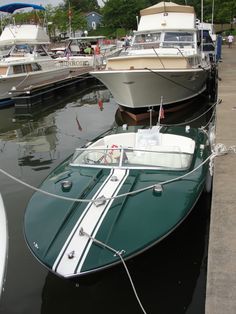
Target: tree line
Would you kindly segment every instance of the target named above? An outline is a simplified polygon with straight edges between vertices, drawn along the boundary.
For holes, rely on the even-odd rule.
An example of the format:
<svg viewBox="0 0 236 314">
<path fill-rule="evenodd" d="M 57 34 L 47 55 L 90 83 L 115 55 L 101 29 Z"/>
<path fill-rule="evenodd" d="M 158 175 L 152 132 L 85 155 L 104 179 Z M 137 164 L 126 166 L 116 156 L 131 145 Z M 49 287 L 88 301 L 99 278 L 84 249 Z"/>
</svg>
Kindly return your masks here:
<svg viewBox="0 0 236 314">
<path fill-rule="evenodd" d="M 85 14 L 92 11 L 99 12 L 102 16 L 102 27 L 99 31 L 102 33 L 104 29 L 109 29 L 110 33 L 114 32 L 118 29 L 122 29 L 125 31 L 133 30 L 137 28 L 137 17 L 139 14 L 140 10 L 157 3 L 157 0 L 103 0 L 105 6 L 101 7 L 99 6 L 97 0 L 63 0 L 58 6 L 54 7 L 50 5 L 45 6 L 48 24 L 48 29 L 51 36 L 55 36 L 57 31 L 66 33 L 69 29 L 73 32 L 87 29 L 87 24 Z M 232 23 L 236 16 L 236 0 L 203 0 L 203 14 L 205 22 L 212 22 L 212 15 L 216 24 L 228 23 Z M 201 7 L 202 0 L 172 0 L 177 4 L 194 6 L 197 18 L 200 19 L 202 14 Z M 16 23 L 24 23 L 35 18 L 35 12 L 28 12 L 26 13 L 16 13 L 14 16 Z M 38 18 L 44 19 L 43 13 L 40 10 L 37 14 Z"/>
</svg>

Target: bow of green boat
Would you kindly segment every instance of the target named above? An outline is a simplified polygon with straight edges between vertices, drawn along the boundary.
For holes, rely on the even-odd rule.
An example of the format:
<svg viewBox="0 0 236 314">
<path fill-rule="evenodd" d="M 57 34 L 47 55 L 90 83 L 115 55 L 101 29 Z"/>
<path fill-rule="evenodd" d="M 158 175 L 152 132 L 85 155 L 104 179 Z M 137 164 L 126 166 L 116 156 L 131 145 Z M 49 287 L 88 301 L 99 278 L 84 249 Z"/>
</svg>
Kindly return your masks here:
<svg viewBox="0 0 236 314">
<path fill-rule="evenodd" d="M 46 195 L 40 191 L 36 192 L 30 200 L 25 213 L 24 227 L 26 241 L 31 251 L 39 261 L 52 271 L 63 277 L 72 277 L 100 270 L 118 263 L 122 258 L 127 259 L 142 252 L 163 239 L 175 229 L 188 215 L 201 194 L 209 171 L 209 158 L 211 150 L 207 134 L 198 128 L 172 127 L 155 127 L 151 128 L 131 127 L 115 128 L 107 135 L 97 139 L 85 147 L 76 150 L 75 154 L 54 170 L 46 179 L 40 188 Z"/>
</svg>

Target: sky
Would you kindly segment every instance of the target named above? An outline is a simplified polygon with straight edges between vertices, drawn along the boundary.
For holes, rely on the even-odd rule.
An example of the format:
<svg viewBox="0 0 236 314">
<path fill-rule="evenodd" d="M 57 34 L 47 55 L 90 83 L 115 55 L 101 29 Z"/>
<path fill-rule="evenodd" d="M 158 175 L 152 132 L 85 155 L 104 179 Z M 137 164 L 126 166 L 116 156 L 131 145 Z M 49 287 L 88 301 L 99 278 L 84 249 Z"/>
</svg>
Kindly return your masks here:
<svg viewBox="0 0 236 314">
<path fill-rule="evenodd" d="M 5 0 L 0 0 L 0 6 L 7 4 L 13 3 L 16 2 L 24 3 L 35 4 L 44 6 L 50 4 L 53 6 L 57 6 L 59 3 L 63 3 L 63 0 L 18 0 L 11 0 L 13 1 Z M 100 5 L 102 4 L 102 0 L 98 0 L 98 4 Z"/>
</svg>

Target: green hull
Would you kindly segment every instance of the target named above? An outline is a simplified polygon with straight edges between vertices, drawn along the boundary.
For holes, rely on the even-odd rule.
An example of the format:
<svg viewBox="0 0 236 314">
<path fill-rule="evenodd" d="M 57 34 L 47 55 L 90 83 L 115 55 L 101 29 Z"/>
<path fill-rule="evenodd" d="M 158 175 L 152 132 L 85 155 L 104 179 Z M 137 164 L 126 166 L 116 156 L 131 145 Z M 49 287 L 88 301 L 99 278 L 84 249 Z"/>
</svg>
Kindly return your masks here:
<svg viewBox="0 0 236 314">
<path fill-rule="evenodd" d="M 182 178 L 162 186 L 163 191 L 155 191 L 151 188 L 132 194 L 127 194 L 168 180 L 172 180 L 188 173 L 202 163 L 211 153 L 206 134 L 196 129 L 192 129 L 187 134 L 184 128 L 171 127 L 161 129 L 162 133 L 174 134 L 190 138 L 195 141 L 194 152 L 188 169 L 180 170 L 137 168 L 92 166 L 88 167 L 84 166 L 74 167 L 70 164 L 71 158 L 67 160 L 53 171 L 43 183 L 40 189 L 57 195 L 73 199 L 81 199 L 94 200 L 101 196 L 112 198 L 99 205 L 95 202 L 85 202 L 60 199 L 37 192 L 33 195 L 26 209 L 24 223 L 26 240 L 30 249 L 39 261 L 52 271 L 63 277 L 72 277 L 100 270 L 120 262 L 120 253 L 125 260 L 138 254 L 160 241 L 173 231 L 187 216 L 200 196 L 204 186 L 209 167 L 207 162 L 192 173 Z M 61 187 L 65 180 L 73 184 L 69 187 Z M 121 131 L 117 129 L 112 133 L 117 133 Z M 120 132 L 128 134 L 129 130 Z M 122 194 L 126 194 L 121 197 L 116 197 Z M 114 255 L 114 251 L 120 252 Z"/>
</svg>

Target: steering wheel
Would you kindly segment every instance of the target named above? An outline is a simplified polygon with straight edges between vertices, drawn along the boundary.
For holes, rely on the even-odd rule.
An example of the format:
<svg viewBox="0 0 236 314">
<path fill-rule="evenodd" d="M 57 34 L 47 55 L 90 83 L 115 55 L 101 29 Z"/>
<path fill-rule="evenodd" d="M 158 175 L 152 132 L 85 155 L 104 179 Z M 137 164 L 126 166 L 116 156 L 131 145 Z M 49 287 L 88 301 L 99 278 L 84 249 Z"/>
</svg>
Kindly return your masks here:
<svg viewBox="0 0 236 314">
<path fill-rule="evenodd" d="M 96 152 L 96 156 L 93 152 L 90 151 L 84 155 L 83 160 L 85 164 L 107 164 L 112 163 L 113 159 L 112 156 L 106 153 L 102 152 Z M 94 158 L 96 157 L 96 161 Z"/>
</svg>

